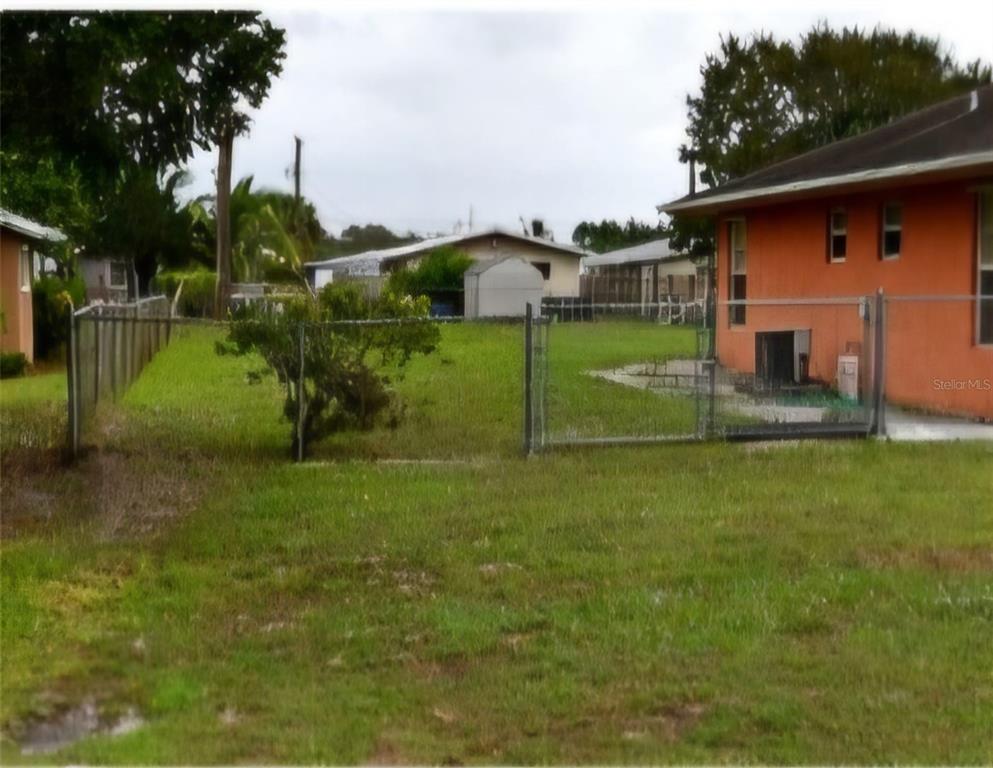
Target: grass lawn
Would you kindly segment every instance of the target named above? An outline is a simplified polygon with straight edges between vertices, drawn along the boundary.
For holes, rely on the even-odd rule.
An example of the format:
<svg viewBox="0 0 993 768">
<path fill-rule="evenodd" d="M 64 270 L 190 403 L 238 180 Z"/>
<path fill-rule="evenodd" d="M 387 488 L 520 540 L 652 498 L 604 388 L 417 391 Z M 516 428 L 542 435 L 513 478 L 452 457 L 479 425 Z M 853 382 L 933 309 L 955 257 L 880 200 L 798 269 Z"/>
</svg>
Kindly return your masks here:
<svg viewBox="0 0 993 768">
<path fill-rule="evenodd" d="M 305 466 L 287 462 L 289 431 L 274 382 L 245 383 L 258 361 L 217 357 L 214 332 L 190 328 L 154 360 L 118 406 L 106 408 L 88 434 L 97 446 L 74 468 L 23 466 L 4 453 L 0 735 L 3 761 L 78 763 L 547 763 L 552 762 L 989 763 L 993 750 L 993 446 L 978 444 L 914 445 L 844 442 L 762 447 L 719 444 L 569 451 L 521 459 L 520 327 L 447 326 L 438 353 L 415 361 L 400 387 L 408 412 L 400 427 L 330 439 Z M 619 386 L 591 380 L 580 372 L 692 349 L 692 339 L 606 324 L 555 328 L 560 395 L 588 408 L 591 432 L 644 411 L 640 398 L 610 415 L 600 409 Z M 145 722 L 130 733 L 93 735 L 46 755 L 20 755 L 16 742 L 31 726 L 89 698 L 109 720 L 132 708 Z"/>
<path fill-rule="evenodd" d="M 635 362 L 660 362 L 678 358 L 692 360 L 696 358 L 696 330 L 691 327 L 658 326 L 650 322 L 609 321 L 595 324 L 557 324 L 549 329 L 548 354 L 548 430 L 550 439 L 632 436 L 640 437 L 693 435 L 696 430 L 696 406 L 693 396 L 654 393 L 590 377 L 589 371 L 612 369 Z"/>
<path fill-rule="evenodd" d="M 64 444 L 65 438 L 67 385 L 65 371 L 60 371 L 0 380 L 0 449 L 5 451 L 24 448 L 35 449 Z"/>
</svg>

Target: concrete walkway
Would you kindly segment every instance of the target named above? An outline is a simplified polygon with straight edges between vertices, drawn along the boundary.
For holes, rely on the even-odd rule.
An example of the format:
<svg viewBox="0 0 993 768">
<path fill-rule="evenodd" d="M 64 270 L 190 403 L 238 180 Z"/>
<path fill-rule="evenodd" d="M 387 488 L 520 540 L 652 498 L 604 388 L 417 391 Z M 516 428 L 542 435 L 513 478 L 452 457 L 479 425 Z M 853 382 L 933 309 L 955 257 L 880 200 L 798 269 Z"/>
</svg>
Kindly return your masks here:
<svg viewBox="0 0 993 768">
<path fill-rule="evenodd" d="M 585 371 L 587 375 L 628 386 L 669 394 L 691 394 L 707 373 L 699 360 L 674 359 L 666 361 L 635 363 L 614 369 Z M 886 409 L 887 439 L 910 442 L 968 440 L 982 440 L 993 441 L 993 423 L 983 423 L 963 418 L 929 415 L 911 412 L 889 404 Z M 743 415 L 757 418 L 767 423 L 810 423 L 824 420 L 827 409 L 816 406 L 794 406 L 774 404 L 737 392 L 730 376 L 724 368 L 718 366 L 715 394 L 722 399 L 725 408 Z"/>
<path fill-rule="evenodd" d="M 886 406 L 886 437 L 891 440 L 914 442 L 964 440 L 986 440 L 993 441 L 993 424 L 976 422 L 961 418 L 936 416 L 912 413 L 893 406 Z"/>
</svg>

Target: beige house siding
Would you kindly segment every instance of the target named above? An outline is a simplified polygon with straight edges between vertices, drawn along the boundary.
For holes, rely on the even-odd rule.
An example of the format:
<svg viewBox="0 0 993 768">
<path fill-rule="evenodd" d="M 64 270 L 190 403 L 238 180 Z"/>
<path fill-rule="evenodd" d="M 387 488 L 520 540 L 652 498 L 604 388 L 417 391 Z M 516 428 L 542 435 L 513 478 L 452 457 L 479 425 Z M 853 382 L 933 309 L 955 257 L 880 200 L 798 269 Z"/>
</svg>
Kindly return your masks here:
<svg viewBox="0 0 993 768">
<path fill-rule="evenodd" d="M 476 261 L 483 261 L 499 259 L 508 256 L 516 256 L 532 264 L 549 263 L 549 277 L 544 282 L 544 296 L 579 296 L 580 254 L 573 255 L 512 238 L 497 235 L 483 237 L 462 242 L 453 247 L 468 254 Z M 384 269 L 392 271 L 403 266 L 414 268 L 419 262 L 423 255 L 384 265 Z"/>
</svg>

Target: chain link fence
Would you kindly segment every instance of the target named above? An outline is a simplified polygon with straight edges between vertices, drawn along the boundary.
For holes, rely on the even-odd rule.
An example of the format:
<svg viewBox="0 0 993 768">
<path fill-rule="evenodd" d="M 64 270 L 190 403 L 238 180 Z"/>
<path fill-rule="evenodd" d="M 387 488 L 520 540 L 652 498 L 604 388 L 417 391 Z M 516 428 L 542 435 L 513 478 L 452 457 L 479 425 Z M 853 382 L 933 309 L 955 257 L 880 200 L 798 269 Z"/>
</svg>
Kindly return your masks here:
<svg viewBox="0 0 993 768">
<path fill-rule="evenodd" d="M 535 322 L 532 450 L 571 445 L 644 443 L 711 439 L 742 440 L 886 436 L 908 439 L 990 438 L 993 419 L 993 296 L 902 296 L 879 293 L 870 296 L 743 300 L 694 305 L 676 313 L 647 312 L 644 304 L 604 305 L 559 303 Z"/>
<path fill-rule="evenodd" d="M 701 394 L 705 391 L 706 367 L 704 363 L 711 347 L 704 302 L 604 303 L 545 299 L 539 315 L 532 317 L 532 375 L 530 400 L 533 405 L 530 435 L 524 442 L 531 452 L 560 446 L 658 442 L 697 439 L 702 430 Z"/>
<path fill-rule="evenodd" d="M 867 436 L 872 430 L 875 418 L 874 377 L 878 302 L 871 297 L 727 301 L 718 304 L 715 322 L 716 356 L 711 367 L 708 397 L 708 435 L 730 439 Z"/>
<path fill-rule="evenodd" d="M 530 447 L 534 450 L 558 446 L 692 441 L 712 438 L 738 440 L 849 436 L 864 436 L 873 431 L 881 399 L 875 389 L 881 297 L 763 300 L 686 304 L 677 311 L 646 312 L 643 304 L 584 305 L 575 313 L 567 306 L 534 322 L 534 417 Z"/>
<path fill-rule="evenodd" d="M 317 391 L 313 381 L 315 363 L 342 353 L 344 340 L 360 350 L 420 324 L 460 330 L 445 333 L 437 353 L 414 365 L 414 383 L 398 388 L 407 427 L 382 431 L 370 451 L 383 453 L 388 440 L 398 456 L 463 456 L 481 450 L 538 452 L 564 446 L 677 442 L 711 439 L 742 440 L 883 435 L 895 419 L 901 435 L 933 420 L 993 421 L 993 297 L 961 296 L 927 297 L 878 295 L 869 296 L 690 303 L 658 313 L 658 305 L 573 303 L 557 300 L 529 307 L 526 318 L 465 321 L 462 317 L 380 318 L 286 325 L 287 349 L 280 380 L 288 389 L 267 393 L 285 447 L 289 431 L 297 460 L 307 455 L 306 426 Z M 227 336 L 230 325 L 170 318 L 168 302 L 159 296 L 133 305 L 88 307 L 73 314 L 69 351 L 69 442 L 77 454 L 100 403 L 120 399 L 156 355 L 178 335 L 196 351 L 167 363 L 213 370 L 216 365 L 215 343 Z M 174 424 L 204 425 L 201 443 L 217 445 L 224 430 L 210 421 L 192 392 L 175 412 Z M 235 367 L 223 386 L 232 392 L 265 366 L 260 359 Z M 240 431 L 229 439 L 254 444 L 252 415 L 238 415 L 233 397 L 229 409 Z M 200 325 L 211 328 L 210 338 L 193 330 Z M 400 371 L 388 368 L 387 377 L 400 381 Z M 366 437 L 349 437 L 357 445 Z"/>
<path fill-rule="evenodd" d="M 319 441 L 321 455 L 384 455 L 407 459 L 459 458 L 481 453 L 517 453 L 522 449 L 523 318 L 400 317 L 349 319 L 324 322 L 298 322 L 275 303 L 263 310 L 274 315 L 265 324 L 268 343 L 279 337 L 274 356 L 239 352 L 236 329 L 249 330 L 259 319 L 248 316 L 221 322 L 196 318 L 169 317 L 167 303 L 148 301 L 136 307 L 89 307 L 73 314 L 69 374 L 69 445 L 74 456 L 95 443 L 107 419 L 94 419 L 102 405 L 128 397 L 113 429 L 144 445 L 205 453 L 241 450 L 287 455 L 302 461 Z M 401 362 L 402 353 L 382 358 L 384 349 L 400 350 L 421 328 L 439 331 L 435 348 L 425 354 L 419 341 L 410 360 Z M 329 439 L 314 438 L 313 422 L 328 417 L 338 421 Z M 388 406 L 376 409 L 385 392 L 390 400 Z M 385 384 L 381 389 L 373 379 L 380 376 Z M 152 374 L 145 367 L 155 357 Z M 346 404 L 340 410 L 329 398 Z"/>
</svg>

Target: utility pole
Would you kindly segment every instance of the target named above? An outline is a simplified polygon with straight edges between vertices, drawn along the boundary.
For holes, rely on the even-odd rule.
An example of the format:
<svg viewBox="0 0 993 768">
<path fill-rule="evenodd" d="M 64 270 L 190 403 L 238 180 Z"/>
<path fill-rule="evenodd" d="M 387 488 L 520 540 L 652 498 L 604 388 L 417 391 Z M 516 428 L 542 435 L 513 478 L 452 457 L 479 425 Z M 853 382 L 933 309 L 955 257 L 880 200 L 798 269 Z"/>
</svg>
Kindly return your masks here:
<svg viewBox="0 0 993 768">
<path fill-rule="evenodd" d="M 223 319 L 227 311 L 231 290 L 231 233 L 230 210 L 231 174 L 233 142 L 235 132 L 233 124 L 229 124 L 223 128 L 220 136 L 216 186 L 215 218 L 216 222 L 216 268 L 215 319 Z"/>
<path fill-rule="evenodd" d="M 468 230 L 471 234 L 473 227 L 473 207 L 471 203 L 469 209 L 468 226 Z"/>
<path fill-rule="evenodd" d="M 696 183 L 697 179 L 696 168 L 696 162 L 699 156 L 699 152 L 695 149 L 687 151 L 686 155 L 689 167 L 689 195 L 692 196 L 696 194 Z"/>
<path fill-rule="evenodd" d="M 302 140 L 296 136 L 294 137 L 295 143 L 294 180 L 295 186 L 294 199 L 296 207 L 299 207 L 301 192 L 301 156 Z"/>
</svg>

